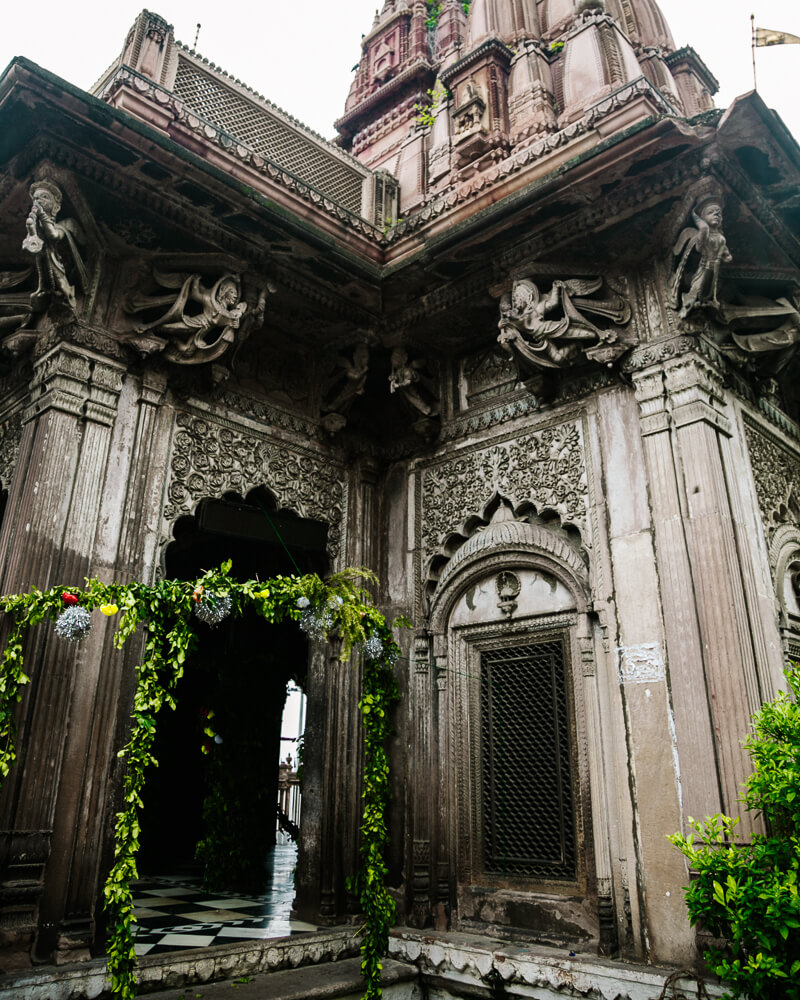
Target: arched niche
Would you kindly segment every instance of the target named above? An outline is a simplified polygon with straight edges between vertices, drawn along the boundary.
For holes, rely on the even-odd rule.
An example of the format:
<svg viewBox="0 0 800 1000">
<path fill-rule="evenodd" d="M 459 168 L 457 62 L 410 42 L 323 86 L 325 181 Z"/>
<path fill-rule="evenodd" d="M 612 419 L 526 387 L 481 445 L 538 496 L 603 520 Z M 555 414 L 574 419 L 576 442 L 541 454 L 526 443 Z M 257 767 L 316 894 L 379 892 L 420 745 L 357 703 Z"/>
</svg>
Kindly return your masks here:
<svg viewBox="0 0 800 1000">
<path fill-rule="evenodd" d="M 590 794 L 591 753 L 597 772 L 600 749 L 598 714 L 594 680 L 595 642 L 589 573 L 584 555 L 561 529 L 516 519 L 509 505 L 501 504 L 490 524 L 467 539 L 443 567 L 431 602 L 429 625 L 432 636 L 437 703 L 439 829 L 437 850 L 440 870 L 447 866 L 451 911 L 455 924 L 463 929 L 508 925 L 547 941 L 605 951 L 614 926 L 601 927 L 601 910 L 610 911 L 610 871 L 598 872 L 591 816 L 602 837 L 606 836 L 605 807 Z"/>
<path fill-rule="evenodd" d="M 774 583 L 779 624 L 783 641 L 785 657 L 793 659 L 800 659 L 800 527 L 793 523 L 783 523 L 774 531 L 770 546 L 770 559 Z"/>
</svg>

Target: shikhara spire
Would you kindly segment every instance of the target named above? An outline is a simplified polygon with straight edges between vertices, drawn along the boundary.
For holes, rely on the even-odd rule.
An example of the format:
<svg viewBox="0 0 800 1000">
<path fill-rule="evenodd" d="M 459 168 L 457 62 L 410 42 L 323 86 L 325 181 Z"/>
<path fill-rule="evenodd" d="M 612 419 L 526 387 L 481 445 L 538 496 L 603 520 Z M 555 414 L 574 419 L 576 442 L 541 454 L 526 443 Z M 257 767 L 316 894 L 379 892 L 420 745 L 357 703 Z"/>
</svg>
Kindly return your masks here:
<svg viewBox="0 0 800 1000">
<path fill-rule="evenodd" d="M 717 82 L 691 47 L 678 49 L 657 0 L 472 0 L 466 15 L 461 0 L 444 0 L 436 4 L 407 0 L 387 0 L 362 43 L 362 56 L 338 127 L 342 145 L 371 168 L 385 168 L 401 182 L 401 213 L 409 212 L 526 146 L 584 121 L 589 129 L 607 112 L 597 109 L 609 97 L 628 110 L 597 132 L 598 137 L 652 113 L 669 113 L 689 117 L 712 107 Z"/>
</svg>

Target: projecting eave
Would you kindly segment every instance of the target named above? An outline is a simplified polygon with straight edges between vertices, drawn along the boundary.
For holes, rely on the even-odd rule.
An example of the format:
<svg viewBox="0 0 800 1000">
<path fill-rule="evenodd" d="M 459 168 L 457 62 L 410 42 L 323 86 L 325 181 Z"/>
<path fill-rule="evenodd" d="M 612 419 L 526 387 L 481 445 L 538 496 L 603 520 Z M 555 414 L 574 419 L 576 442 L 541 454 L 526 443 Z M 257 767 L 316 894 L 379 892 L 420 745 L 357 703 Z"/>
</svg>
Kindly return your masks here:
<svg viewBox="0 0 800 1000">
<path fill-rule="evenodd" d="M 42 158 L 67 159 L 78 173 L 93 160 L 131 185 L 152 188 L 154 197 L 184 202 L 185 211 L 192 207 L 175 186 L 179 175 L 184 189 L 189 178 L 198 189 L 206 189 L 216 203 L 230 206 L 229 213 L 208 213 L 222 230 L 228 216 L 252 215 L 248 230 L 257 238 L 258 225 L 281 228 L 316 251 L 322 249 L 344 260 L 355 273 L 377 278 L 382 258 L 380 230 L 209 123 L 177 120 L 169 103 L 175 97 L 167 91 L 149 94 L 146 84 L 154 91 L 162 89 L 142 78 L 131 86 L 131 93 L 140 95 L 135 115 L 125 108 L 111 106 L 23 58 L 16 58 L 0 76 L 0 169 L 6 170 L 9 163 L 35 141 Z"/>
</svg>

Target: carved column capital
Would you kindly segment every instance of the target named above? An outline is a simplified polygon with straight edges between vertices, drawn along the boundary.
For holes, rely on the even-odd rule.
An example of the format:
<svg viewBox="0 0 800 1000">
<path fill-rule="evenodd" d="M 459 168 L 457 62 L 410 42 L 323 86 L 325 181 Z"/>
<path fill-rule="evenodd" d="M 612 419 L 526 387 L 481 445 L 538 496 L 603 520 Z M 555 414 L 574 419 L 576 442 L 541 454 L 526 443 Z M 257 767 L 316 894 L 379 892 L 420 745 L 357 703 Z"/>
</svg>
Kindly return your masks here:
<svg viewBox="0 0 800 1000">
<path fill-rule="evenodd" d="M 670 428 L 670 416 L 667 404 L 667 396 L 664 380 L 664 373 L 661 367 L 634 373 L 632 378 L 635 391 L 635 395 L 640 407 L 640 420 L 642 433 L 644 437 L 666 431 Z"/>
<path fill-rule="evenodd" d="M 664 381 L 675 426 L 680 427 L 705 421 L 727 436 L 732 434 L 729 418 L 724 414 L 725 400 L 722 375 L 704 359 L 694 355 L 688 355 L 667 363 L 664 367 Z"/>
</svg>

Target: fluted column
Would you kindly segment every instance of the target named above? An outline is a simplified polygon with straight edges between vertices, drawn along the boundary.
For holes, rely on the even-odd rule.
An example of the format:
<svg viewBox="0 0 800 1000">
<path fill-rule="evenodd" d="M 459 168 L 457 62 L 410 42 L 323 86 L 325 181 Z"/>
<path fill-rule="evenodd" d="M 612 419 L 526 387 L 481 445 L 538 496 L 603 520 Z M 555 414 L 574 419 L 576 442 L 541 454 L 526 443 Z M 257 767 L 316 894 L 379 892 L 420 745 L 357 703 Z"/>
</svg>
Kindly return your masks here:
<svg viewBox="0 0 800 1000">
<path fill-rule="evenodd" d="M 729 490 L 723 460 L 722 439 L 730 435 L 721 378 L 705 361 L 690 355 L 665 365 L 665 383 L 670 402 L 686 509 L 687 543 L 705 665 L 707 695 L 714 730 L 723 809 L 737 815 L 742 784 L 752 769 L 742 742 L 750 731 L 749 718 L 761 703 L 747 604 L 742 583 L 743 568 L 736 542 Z M 751 817 L 742 816 L 742 832 L 746 835 L 754 827 Z"/>
<path fill-rule="evenodd" d="M 36 362 L 23 438 L 24 474 L 17 477 L 10 505 L 11 517 L 4 534 L 6 544 L 3 591 L 8 593 L 60 582 L 78 587 L 90 573 L 106 475 L 110 443 L 123 377 L 122 365 L 61 343 Z M 62 868 L 51 860 L 55 851 L 61 861 L 65 846 L 60 838 L 59 798 L 74 769 L 83 767 L 86 751 L 79 719 L 71 718 L 71 701 L 85 695 L 82 683 L 84 669 L 94 670 L 87 646 L 70 647 L 54 637 L 50 628 L 40 628 L 30 635 L 25 648 L 31 680 L 19 716 L 18 761 L 4 787 L 0 804 L 4 820 L 3 897 L 11 912 L 10 920 L 23 947 L 35 928 L 37 904 L 41 903 L 36 953 L 48 957 L 59 938 L 64 896 Z M 81 918 L 80 946 L 88 956 L 89 920 Z M 20 883 L 26 891 L 25 905 L 19 905 Z M 38 863 L 29 864 L 28 842 Z"/>
<path fill-rule="evenodd" d="M 634 378 L 652 506 L 672 701 L 681 774 L 684 816 L 700 817 L 720 811 L 721 798 L 704 670 L 704 658 L 687 543 L 687 532 L 681 500 L 679 471 L 676 467 L 672 436 L 672 422 L 669 410 L 663 370 L 659 368 L 635 374 Z"/>
</svg>

